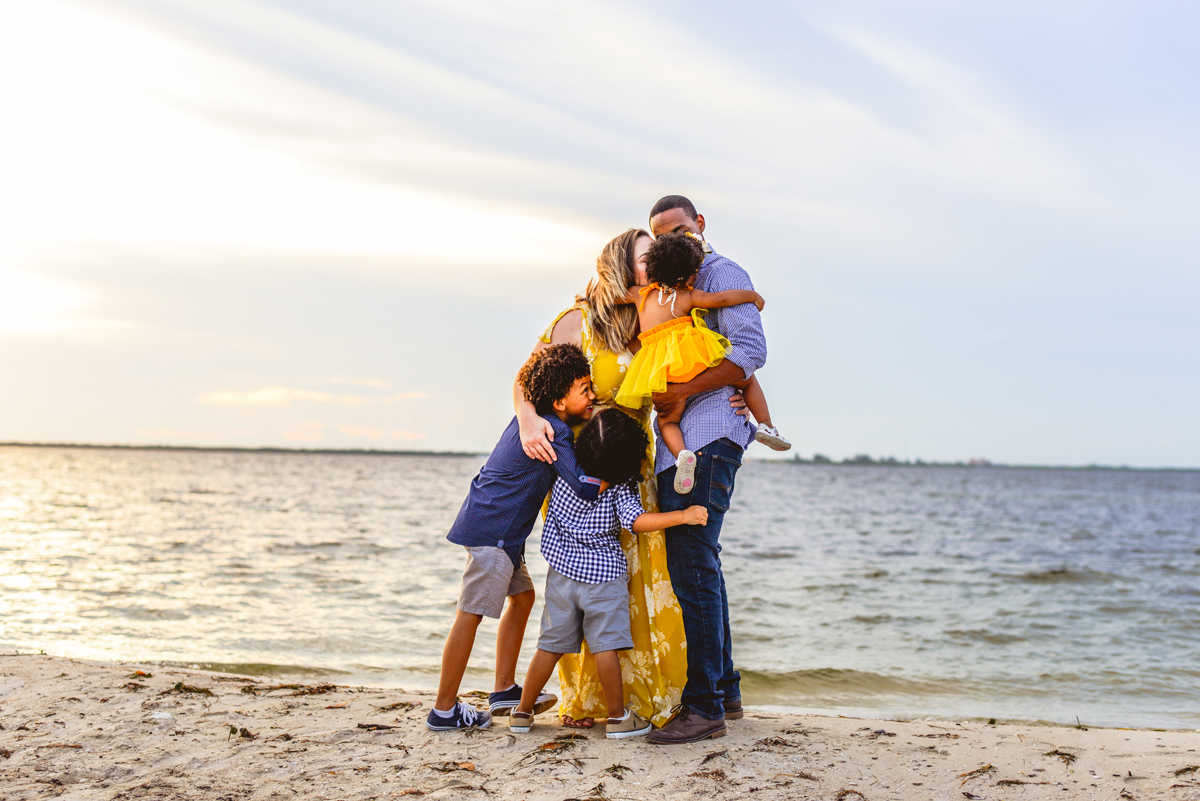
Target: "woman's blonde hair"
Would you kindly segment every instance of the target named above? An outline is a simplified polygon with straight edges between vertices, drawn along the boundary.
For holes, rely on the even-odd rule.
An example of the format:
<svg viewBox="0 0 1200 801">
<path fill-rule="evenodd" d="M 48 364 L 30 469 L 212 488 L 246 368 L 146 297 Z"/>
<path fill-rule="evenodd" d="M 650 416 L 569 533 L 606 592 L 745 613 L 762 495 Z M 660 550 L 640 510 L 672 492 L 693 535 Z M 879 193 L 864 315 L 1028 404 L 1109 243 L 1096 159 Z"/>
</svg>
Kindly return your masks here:
<svg viewBox="0 0 1200 801">
<path fill-rule="evenodd" d="M 622 304 L 621 300 L 631 287 L 637 285 L 637 275 L 634 257 L 634 245 L 641 236 L 651 237 L 645 230 L 631 228 L 606 244 L 597 260 L 597 275 L 589 283 L 584 294 L 577 298 L 577 302 L 587 302 L 590 311 L 588 319 L 593 339 L 598 339 L 612 352 L 618 354 L 626 351 L 637 330 L 638 316 L 636 307 L 631 304 Z"/>
</svg>

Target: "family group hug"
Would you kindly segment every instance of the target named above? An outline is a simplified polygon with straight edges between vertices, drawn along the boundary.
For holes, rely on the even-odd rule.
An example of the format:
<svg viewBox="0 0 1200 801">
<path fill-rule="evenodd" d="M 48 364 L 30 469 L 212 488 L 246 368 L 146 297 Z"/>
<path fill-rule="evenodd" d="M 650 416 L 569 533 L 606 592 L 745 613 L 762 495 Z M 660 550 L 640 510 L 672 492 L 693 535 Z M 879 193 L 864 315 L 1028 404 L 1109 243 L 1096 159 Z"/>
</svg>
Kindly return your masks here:
<svg viewBox="0 0 1200 801">
<path fill-rule="evenodd" d="M 468 550 L 457 613 L 444 647 L 437 699 L 427 718 L 427 728 L 438 731 L 490 726 L 494 717 L 507 716 L 512 734 L 529 733 L 536 716 L 560 703 L 543 689 L 557 666 L 562 697 L 557 715 L 562 725 L 586 729 L 603 719 L 609 739 L 643 735 L 658 744 L 689 743 L 726 734 L 726 721 L 743 717 L 739 676 L 733 662 L 727 593 L 720 558 L 720 534 L 744 451 L 755 439 L 779 451 L 791 447 L 772 424 L 764 395 L 754 376 L 767 357 L 760 315 L 764 302 L 740 265 L 713 251 L 704 238 L 705 220 L 686 197 L 671 195 L 658 200 L 649 214 L 650 231 L 631 229 L 607 243 L 597 260 L 597 273 L 581 296 L 548 327 L 515 379 L 514 416 L 472 484 L 447 538 Z M 498 618 L 494 690 L 487 711 L 457 700 L 481 618 Z M 548 567 L 540 636 L 521 685 L 515 682 L 520 648 L 536 594 L 525 563 L 525 542 L 540 511 L 545 513 L 540 548 Z"/>
</svg>

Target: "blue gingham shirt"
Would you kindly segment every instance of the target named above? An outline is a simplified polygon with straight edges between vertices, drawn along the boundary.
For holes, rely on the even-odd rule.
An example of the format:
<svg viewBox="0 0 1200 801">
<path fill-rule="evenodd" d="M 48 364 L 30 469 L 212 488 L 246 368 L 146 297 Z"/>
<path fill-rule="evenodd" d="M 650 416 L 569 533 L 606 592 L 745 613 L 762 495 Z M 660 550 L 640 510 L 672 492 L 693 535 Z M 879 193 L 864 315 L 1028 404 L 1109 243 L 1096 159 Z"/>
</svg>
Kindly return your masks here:
<svg viewBox="0 0 1200 801">
<path fill-rule="evenodd" d="M 504 549 L 514 565 L 520 564 L 526 541 L 547 494 L 557 479 L 567 493 L 594 500 L 598 497 L 600 481 L 585 475 L 575 460 L 572 430 L 555 415 L 544 415 L 554 430 L 553 446 L 558 458 L 553 464 L 529 458 L 521 447 L 518 420 L 513 418 L 485 463 L 471 483 L 467 496 L 447 536 L 450 541 L 463 546 L 495 546 Z"/>
<path fill-rule="evenodd" d="M 574 494 L 567 483 L 560 479 L 554 484 L 541 538 L 541 553 L 551 567 L 566 577 L 582 583 L 598 584 L 621 578 L 628 573 L 627 562 L 618 536 L 622 528 L 631 531 L 635 520 L 645 512 L 640 501 L 637 485 L 632 481 L 607 489 L 594 501 L 586 501 Z"/>
<path fill-rule="evenodd" d="M 737 415 L 728 400 L 735 390 L 727 386 L 690 397 L 680 423 L 687 449 L 694 452 L 721 438 L 727 438 L 745 449 L 753 439 L 756 429 L 747 418 Z M 731 340 L 732 350 L 726 358 L 742 368 L 747 379 L 766 363 L 767 349 L 759 311 L 753 303 L 747 303 L 732 307 L 708 310 L 706 325 Z M 694 288 L 707 292 L 719 292 L 729 290 L 754 290 L 748 273 L 733 261 L 714 252 L 706 257 L 696 278 Z M 656 474 L 675 466 L 675 459 L 659 435 L 656 446 Z"/>
</svg>

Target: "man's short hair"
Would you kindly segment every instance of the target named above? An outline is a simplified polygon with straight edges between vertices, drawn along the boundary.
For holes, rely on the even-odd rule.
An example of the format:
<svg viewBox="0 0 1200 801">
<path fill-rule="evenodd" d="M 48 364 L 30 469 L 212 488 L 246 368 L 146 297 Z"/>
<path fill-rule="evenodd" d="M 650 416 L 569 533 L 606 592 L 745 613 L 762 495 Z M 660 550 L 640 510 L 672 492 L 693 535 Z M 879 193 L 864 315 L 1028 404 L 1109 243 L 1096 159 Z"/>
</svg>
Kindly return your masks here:
<svg viewBox="0 0 1200 801">
<path fill-rule="evenodd" d="M 652 219 L 659 214 L 674 209 L 682 209 L 692 220 L 696 220 L 698 216 L 695 207 L 689 199 L 681 195 L 669 195 L 663 197 L 655 203 L 649 214 L 649 219 Z"/>
<path fill-rule="evenodd" d="M 597 477 L 614 485 L 622 484 L 640 474 L 642 460 L 646 458 L 649 440 L 643 429 L 632 417 L 616 408 L 609 408 L 599 412 L 584 426 L 575 442 L 575 451 L 578 464 L 588 475 Z"/>
<path fill-rule="evenodd" d="M 576 380 L 590 376 L 590 365 L 586 357 L 578 346 L 571 344 L 562 344 L 551 346 L 531 356 L 519 371 L 518 380 L 526 399 L 532 403 L 539 415 L 555 414 L 554 403 L 566 398 Z"/>
</svg>

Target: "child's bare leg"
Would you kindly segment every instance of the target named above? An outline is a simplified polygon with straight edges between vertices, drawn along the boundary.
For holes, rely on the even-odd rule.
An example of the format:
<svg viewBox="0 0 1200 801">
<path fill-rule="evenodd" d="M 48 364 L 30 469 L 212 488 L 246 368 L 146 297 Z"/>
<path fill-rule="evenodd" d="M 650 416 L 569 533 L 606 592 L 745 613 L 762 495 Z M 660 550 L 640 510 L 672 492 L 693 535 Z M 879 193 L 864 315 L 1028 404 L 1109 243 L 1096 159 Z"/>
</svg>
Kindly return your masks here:
<svg viewBox="0 0 1200 801">
<path fill-rule="evenodd" d="M 482 619 L 481 615 L 458 610 L 456 617 L 444 647 L 437 699 L 435 703 L 435 709 L 449 711 L 454 709 L 462 679 L 470 657 L 477 629 Z"/>
<path fill-rule="evenodd" d="M 766 397 L 755 375 L 748 379 L 733 384 L 742 394 L 747 407 L 754 417 L 756 422 L 773 428 Z"/>
<path fill-rule="evenodd" d="M 619 659 L 619 652 L 615 650 L 594 653 L 598 676 L 604 695 L 608 718 L 618 718 L 625 715 L 623 687 Z"/>
<path fill-rule="evenodd" d="M 659 426 L 659 432 L 664 442 L 670 450 L 673 456 L 678 458 L 680 451 L 685 450 L 685 443 L 681 428 L 678 422 L 665 422 L 660 418 L 658 422 Z"/>
<path fill-rule="evenodd" d="M 507 606 L 499 622 L 496 644 L 496 666 L 494 692 L 500 692 L 512 687 L 515 682 L 515 672 L 521 646 L 529 616 L 535 601 L 535 591 L 531 589 L 509 597 Z"/>
<path fill-rule="evenodd" d="M 552 674 L 562 654 L 555 653 L 538 649 L 533 658 L 527 670 L 523 687 L 521 700 L 515 710 L 532 714 L 538 697 Z"/>
</svg>

